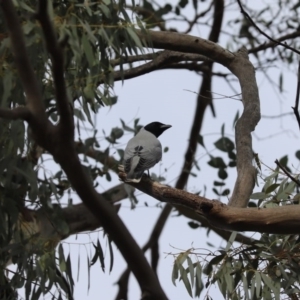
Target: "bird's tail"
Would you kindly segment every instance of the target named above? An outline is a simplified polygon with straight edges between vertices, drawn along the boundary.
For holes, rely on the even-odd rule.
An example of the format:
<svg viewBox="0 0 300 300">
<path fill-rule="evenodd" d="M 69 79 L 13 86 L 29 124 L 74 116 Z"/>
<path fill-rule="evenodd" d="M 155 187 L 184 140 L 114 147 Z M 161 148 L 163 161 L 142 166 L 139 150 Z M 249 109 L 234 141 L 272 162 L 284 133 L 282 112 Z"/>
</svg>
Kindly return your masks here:
<svg viewBox="0 0 300 300">
<path fill-rule="evenodd" d="M 136 183 L 140 182 L 144 170 L 141 170 L 138 166 L 140 161 L 140 157 L 138 156 L 133 156 L 130 161 L 130 168 L 131 169 L 127 170 L 127 176 L 125 182 L 136 182 Z"/>
<path fill-rule="evenodd" d="M 142 177 L 144 172 L 142 171 L 137 172 L 133 171 L 131 171 L 127 174 L 125 182 L 133 182 L 137 183 L 140 182 L 140 181 Z"/>
</svg>

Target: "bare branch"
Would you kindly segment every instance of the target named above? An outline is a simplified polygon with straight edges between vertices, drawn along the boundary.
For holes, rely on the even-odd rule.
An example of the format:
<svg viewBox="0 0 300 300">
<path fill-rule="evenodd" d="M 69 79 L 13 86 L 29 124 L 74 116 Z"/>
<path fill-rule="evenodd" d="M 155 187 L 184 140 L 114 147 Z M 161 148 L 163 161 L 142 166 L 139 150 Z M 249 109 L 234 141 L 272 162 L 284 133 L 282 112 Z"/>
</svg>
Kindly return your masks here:
<svg viewBox="0 0 300 300">
<path fill-rule="evenodd" d="M 20 25 L 20 21 L 11 0 L 1 0 L 0 4 L 3 11 L 8 28 L 11 40 L 12 49 L 14 54 L 15 59 L 15 63 L 21 79 L 24 89 L 26 96 L 26 105 L 30 111 L 35 117 L 35 121 L 41 125 L 45 124 L 47 119 L 45 112 L 44 105 L 43 105 L 41 92 L 37 81 L 31 64 L 27 55 L 25 43 L 22 30 Z"/>
<path fill-rule="evenodd" d="M 282 164 L 281 164 L 276 158 L 275 163 L 286 175 L 288 177 L 299 186 L 300 186 L 300 184 L 299 180 L 298 180 L 290 174 Z"/>
<path fill-rule="evenodd" d="M 289 39 L 295 39 L 295 38 L 300 36 L 300 30 L 299 32 L 298 30 L 294 32 L 283 36 L 276 39 L 274 43 L 274 41 L 268 42 L 270 43 L 265 43 L 259 46 L 248 50 L 249 53 L 257 53 L 260 51 L 265 50 L 269 48 L 273 48 L 278 45 L 278 42 L 282 42 Z"/>
<path fill-rule="evenodd" d="M 187 19 L 187 21 L 189 24 L 188 28 L 186 29 L 184 33 L 186 34 L 190 33 L 194 26 L 198 21 L 198 20 L 206 15 L 212 8 L 214 3 L 212 2 L 214 1 L 212 1 L 208 8 L 204 11 L 200 13 L 196 13 L 193 20 L 192 21 L 188 21 Z M 214 20 L 215 22 L 215 19 Z"/>
<path fill-rule="evenodd" d="M 299 107 L 300 90 L 300 61 L 299 59 L 298 66 L 297 83 L 296 95 L 295 102 L 295 107 L 292 107 L 293 110 L 297 120 L 299 128 L 300 130 L 300 124 Z"/>
<path fill-rule="evenodd" d="M 211 75 L 213 64 L 211 61 L 203 65 L 208 69 L 204 73 L 198 96 L 197 97 L 197 104 L 195 112 L 194 119 L 190 133 L 189 143 L 186 150 L 184 164 L 180 175 L 177 182 L 176 187 L 177 188 L 183 189 L 186 184 L 192 168 L 194 161 L 194 156 L 196 152 L 198 143 L 198 138 L 202 125 L 204 113 L 208 105 L 211 105 L 212 111 L 214 113 L 212 102 L 211 87 L 212 75 Z M 214 22 L 210 34 L 209 39 L 214 42 L 217 42 L 220 33 L 223 16 L 224 8 L 224 4 L 223 0 L 219 1 L 219 0 L 214 2 L 215 6 L 214 13 Z"/>
<path fill-rule="evenodd" d="M 188 53 L 184 53 L 175 51 L 170 51 L 166 50 L 161 52 L 156 56 L 154 57 L 152 61 L 146 63 L 141 66 L 135 67 L 125 71 L 114 71 L 114 81 L 129 79 L 143 75 L 151 72 L 165 67 L 173 63 L 183 61 L 211 61 L 206 56 Z M 100 84 L 104 81 L 101 79 L 99 83 Z"/>
<path fill-rule="evenodd" d="M 134 187 L 156 199 L 162 202 L 173 204 L 181 205 L 190 209 L 199 214 L 207 219 L 210 225 L 223 230 L 234 231 L 245 231 L 280 234 L 298 234 L 300 223 L 300 205 L 287 205 L 279 207 L 265 208 L 247 208 L 233 207 L 216 200 L 212 200 L 181 190 L 169 187 L 153 181 L 144 175 L 139 183 L 129 183 Z M 119 171 L 119 177 L 125 181 L 126 175 L 123 171 Z"/>
<path fill-rule="evenodd" d="M 0 118 L 14 120 L 20 119 L 24 120 L 29 121 L 31 116 L 30 110 L 26 107 L 19 106 L 19 107 L 14 108 L 10 109 L 4 108 L 0 108 Z"/>
<path fill-rule="evenodd" d="M 300 54 L 300 51 L 299 51 L 296 49 L 287 45 L 288 44 L 283 43 L 278 40 L 274 39 L 267 34 L 256 25 L 256 24 L 245 10 L 244 11 L 243 5 L 242 5 L 240 0 L 237 0 L 239 6 L 241 10 L 241 13 L 245 16 L 247 20 L 249 20 L 252 25 L 258 32 L 269 39 L 269 40 L 278 45 L 280 45 L 287 49 L 288 49 L 298 54 Z"/>
<path fill-rule="evenodd" d="M 51 56 L 52 66 L 52 71 L 54 82 L 57 107 L 60 117 L 60 125 L 62 126 L 62 130 L 61 134 L 73 140 L 74 131 L 74 127 L 73 114 L 68 99 L 64 76 L 64 60 L 63 49 L 59 43 L 56 36 L 55 31 L 51 22 L 48 13 L 48 4 L 51 3 L 47 0 L 39 0 L 38 12 L 36 16 L 40 23 L 43 30 L 45 40 L 48 52 Z"/>
</svg>

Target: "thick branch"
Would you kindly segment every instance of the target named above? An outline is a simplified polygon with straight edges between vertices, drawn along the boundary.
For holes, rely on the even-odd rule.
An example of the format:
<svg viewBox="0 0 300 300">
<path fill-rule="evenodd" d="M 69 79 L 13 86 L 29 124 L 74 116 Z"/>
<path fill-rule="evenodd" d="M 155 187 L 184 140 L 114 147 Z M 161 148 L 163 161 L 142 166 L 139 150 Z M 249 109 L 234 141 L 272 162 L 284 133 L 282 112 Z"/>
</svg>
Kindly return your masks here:
<svg viewBox="0 0 300 300">
<path fill-rule="evenodd" d="M 252 164 L 253 155 L 252 140 L 251 133 L 255 128 L 260 119 L 260 103 L 257 84 L 255 77 L 255 71 L 253 66 L 249 60 L 246 48 L 242 48 L 236 55 L 236 57 L 228 67 L 239 80 L 242 92 L 242 101 L 244 106 L 244 110 L 242 115 L 237 122 L 235 135 L 237 154 L 237 170 L 238 174 L 233 193 L 230 200 L 229 205 L 239 207 L 246 207 L 253 190 L 255 183 L 256 170 Z"/>
<path fill-rule="evenodd" d="M 16 120 L 19 119 L 29 121 L 31 116 L 31 114 L 28 108 L 20 106 L 12 109 L 0 108 L 0 118 L 12 120 Z"/>
<path fill-rule="evenodd" d="M 75 190 L 87 207 L 96 217 L 100 219 L 104 229 L 112 239 L 124 257 L 135 276 L 140 286 L 143 293 L 149 296 L 149 299 L 167 299 L 154 273 L 151 269 L 141 250 L 120 218 L 115 211 L 112 205 L 106 201 L 103 197 L 96 192 L 88 175 L 83 168 L 77 155 L 75 152 L 74 144 L 72 144 L 71 148 L 66 149 L 66 145 L 64 145 L 55 157 L 62 167 Z"/>
<path fill-rule="evenodd" d="M 215 200 L 210 200 L 206 198 L 180 190 L 163 185 L 157 182 L 151 181 L 147 176 L 143 176 L 141 182 L 137 184 L 131 184 L 132 186 L 162 202 L 173 204 L 181 205 L 194 211 L 206 218 L 211 225 L 222 230 L 237 231 L 245 231 L 280 234 L 295 234 L 299 233 L 300 219 L 300 205 L 288 205 L 272 208 L 245 208 L 233 207 L 226 205 L 219 201 Z M 126 174 L 120 171 L 119 175 L 122 180 L 126 179 Z"/>
<path fill-rule="evenodd" d="M 44 37 L 48 51 L 51 56 L 52 68 L 52 73 L 54 81 L 56 101 L 58 110 L 60 117 L 60 124 L 62 127 L 62 134 L 67 137 L 73 140 L 74 131 L 74 127 L 73 114 L 68 99 L 67 91 L 65 83 L 64 74 L 64 62 L 63 49 L 58 42 L 54 29 L 48 14 L 48 4 L 51 3 L 47 0 L 41 0 L 37 3 L 39 3 L 37 15 L 37 19 L 40 21 L 42 29 L 43 29 Z"/>
<path fill-rule="evenodd" d="M 192 53 L 204 55 L 214 61 L 226 66 L 234 59 L 234 54 L 226 50 L 213 42 L 203 39 L 199 37 L 193 36 L 172 32 L 162 32 L 152 31 L 148 30 L 146 34 L 139 30 L 135 30 L 141 39 L 148 43 L 150 48 L 171 50 L 186 53 Z"/>
<path fill-rule="evenodd" d="M 11 0 L 1 0 L 0 4 L 3 11 L 11 39 L 11 43 L 17 69 L 21 79 L 24 89 L 26 96 L 26 105 L 31 112 L 35 116 L 35 120 L 41 125 L 45 125 L 47 119 L 42 101 L 41 102 L 42 97 L 41 92 L 32 67 L 27 54 L 23 33 L 21 28 L 19 19 L 13 5 Z"/>
</svg>

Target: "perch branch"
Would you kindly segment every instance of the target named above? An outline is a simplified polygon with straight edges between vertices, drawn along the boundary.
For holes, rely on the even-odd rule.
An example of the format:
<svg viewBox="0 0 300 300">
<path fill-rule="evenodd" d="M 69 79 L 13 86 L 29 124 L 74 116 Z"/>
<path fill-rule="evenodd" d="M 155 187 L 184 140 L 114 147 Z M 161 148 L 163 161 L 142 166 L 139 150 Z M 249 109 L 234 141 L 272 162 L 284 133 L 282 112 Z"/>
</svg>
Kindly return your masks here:
<svg viewBox="0 0 300 300">
<path fill-rule="evenodd" d="M 216 200 L 212 200 L 181 190 L 169 187 L 153 181 L 144 175 L 139 183 L 129 183 L 134 187 L 154 198 L 162 202 L 180 205 L 190 209 L 206 218 L 210 225 L 223 230 L 234 231 L 243 231 L 260 232 L 278 234 L 295 234 L 299 233 L 300 219 L 300 205 L 287 205 L 279 207 L 265 208 L 247 208 L 233 207 Z M 121 169 L 119 175 L 120 179 L 125 181 L 126 175 Z"/>
</svg>

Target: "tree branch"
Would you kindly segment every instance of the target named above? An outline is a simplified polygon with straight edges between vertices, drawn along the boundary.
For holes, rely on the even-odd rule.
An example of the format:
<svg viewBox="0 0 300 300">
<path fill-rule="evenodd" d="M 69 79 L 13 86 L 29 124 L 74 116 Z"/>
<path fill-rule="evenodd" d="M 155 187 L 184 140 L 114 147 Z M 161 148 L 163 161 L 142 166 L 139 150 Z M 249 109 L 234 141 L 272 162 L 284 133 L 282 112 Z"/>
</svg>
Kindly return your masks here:
<svg viewBox="0 0 300 300">
<path fill-rule="evenodd" d="M 101 151 L 95 149 L 91 146 L 87 148 L 82 142 L 77 141 L 76 143 L 75 141 L 75 148 L 77 152 L 78 153 L 83 154 L 89 157 L 94 159 L 102 164 L 106 167 L 115 172 L 119 171 L 118 170 L 118 166 L 119 162 L 113 156 L 109 156 L 109 157 L 104 153 Z"/>
<path fill-rule="evenodd" d="M 159 32 L 150 30 L 145 33 L 139 30 L 135 30 L 138 35 L 145 43 L 148 42 L 150 48 L 159 49 L 163 49 L 186 53 L 191 53 L 200 54 L 205 56 L 212 60 L 221 64 L 227 67 L 234 58 L 234 54 L 226 50 L 220 46 L 208 40 L 203 39 L 199 37 L 193 36 L 172 32 Z"/>
<path fill-rule="evenodd" d="M 205 111 L 207 106 L 212 103 L 211 88 L 211 79 L 212 81 L 211 73 L 213 65 L 212 61 L 205 64 L 207 71 L 203 75 L 202 83 L 200 87 L 199 93 L 197 97 L 197 104 L 195 112 L 194 120 L 192 126 L 190 134 L 189 142 L 185 156 L 184 164 L 182 168 L 182 171 L 178 179 L 176 187 L 177 188 L 183 189 L 186 184 L 191 170 L 194 162 L 194 156 L 196 152 L 198 143 L 198 138 L 201 128 Z M 211 32 L 209 37 L 213 42 L 217 42 L 218 40 L 222 22 L 224 9 L 224 4 L 223 0 L 215 0 L 214 17 L 214 21 Z M 213 107 L 212 109 L 213 113 L 214 111 Z"/>
<path fill-rule="evenodd" d="M 260 103 L 257 84 L 255 77 L 255 71 L 253 66 L 249 60 L 246 48 L 243 47 L 242 49 L 238 51 L 233 61 L 228 67 L 234 75 L 236 75 L 240 83 L 242 94 L 242 101 L 244 106 L 244 110 L 236 125 L 235 137 L 237 154 L 237 170 L 238 174 L 233 193 L 228 204 L 231 206 L 242 207 L 246 207 L 253 190 L 255 183 L 256 170 L 252 163 L 253 155 L 252 140 L 251 133 L 255 128 L 260 119 Z"/>
<path fill-rule="evenodd" d="M 41 102 L 42 97 L 41 92 L 32 67 L 27 54 L 23 33 L 21 28 L 19 19 L 11 0 L 0 0 L 0 4 L 4 14 L 10 36 L 11 40 L 12 50 L 14 55 L 15 61 L 16 66 L 22 82 L 26 96 L 26 105 L 31 113 L 35 116 L 35 121 L 37 121 L 38 126 L 45 126 L 47 118 L 45 112 L 44 106 L 42 100 Z"/>
<path fill-rule="evenodd" d="M 162 202 L 169 203 L 173 205 L 181 205 L 190 209 L 206 218 L 211 225 L 222 230 L 235 231 L 246 231 L 279 234 L 295 234 L 299 233 L 300 219 L 300 205 L 287 205 L 279 207 L 265 208 L 247 208 L 233 207 L 216 200 L 212 200 L 181 190 L 169 187 L 153 181 L 144 175 L 139 183 L 129 183 L 134 187 L 154 198 Z M 118 176 L 125 181 L 126 174 L 121 170 Z"/>
<path fill-rule="evenodd" d="M 55 31 L 49 17 L 48 12 L 48 6 L 49 2 L 52 5 L 48 0 L 39 0 L 38 10 L 36 16 L 40 23 L 43 31 L 47 49 L 51 56 L 52 68 L 52 73 L 54 81 L 55 92 L 57 107 L 60 117 L 61 134 L 63 134 L 65 138 L 67 137 L 73 140 L 74 132 L 74 127 L 73 114 L 68 99 L 67 91 L 65 83 L 64 74 L 64 60 L 63 49 L 57 40 L 56 36 Z"/>
<path fill-rule="evenodd" d="M 298 126 L 300 130 L 300 123 L 299 106 L 300 90 L 300 61 L 299 59 L 298 66 L 297 82 L 296 95 L 295 101 L 295 105 L 296 106 L 292 107 L 294 113 L 297 120 Z"/>
<path fill-rule="evenodd" d="M 29 121 L 31 117 L 31 115 L 30 110 L 26 107 L 18 106 L 20 107 L 18 107 L 11 109 L 4 108 L 0 108 L 0 118 L 12 120 L 22 119 L 23 120 Z"/>
<path fill-rule="evenodd" d="M 240 0 L 237 0 L 239 6 L 241 10 L 241 12 L 245 17 L 248 21 L 249 20 L 252 25 L 258 32 L 267 38 L 274 43 L 278 45 L 280 45 L 287 49 L 292 50 L 290 51 L 297 53 L 299 56 L 300 52 L 300 51 L 296 50 L 295 48 L 291 47 L 286 44 L 274 39 L 267 34 L 257 26 L 257 25 L 252 19 L 249 15 L 244 9 L 242 5 Z"/>
<path fill-rule="evenodd" d="M 114 71 L 114 81 L 116 81 L 134 78 L 151 72 L 162 68 L 176 62 L 185 61 L 210 61 L 206 56 L 188 53 L 183 53 L 176 51 L 170 51 L 166 50 L 161 52 L 153 58 L 153 60 L 142 65 L 137 67 L 131 68 L 125 71 Z M 103 83 L 103 79 L 101 79 L 98 84 Z"/>
<path fill-rule="evenodd" d="M 270 41 L 269 43 L 265 43 L 261 45 L 254 48 L 248 50 L 249 54 L 256 53 L 257 53 L 260 51 L 265 50 L 269 48 L 273 48 L 278 45 L 278 42 L 282 42 L 289 39 L 294 39 L 300 36 L 300 30 L 299 32 L 298 30 L 294 32 L 283 36 L 278 38 L 274 41 Z"/>
</svg>

